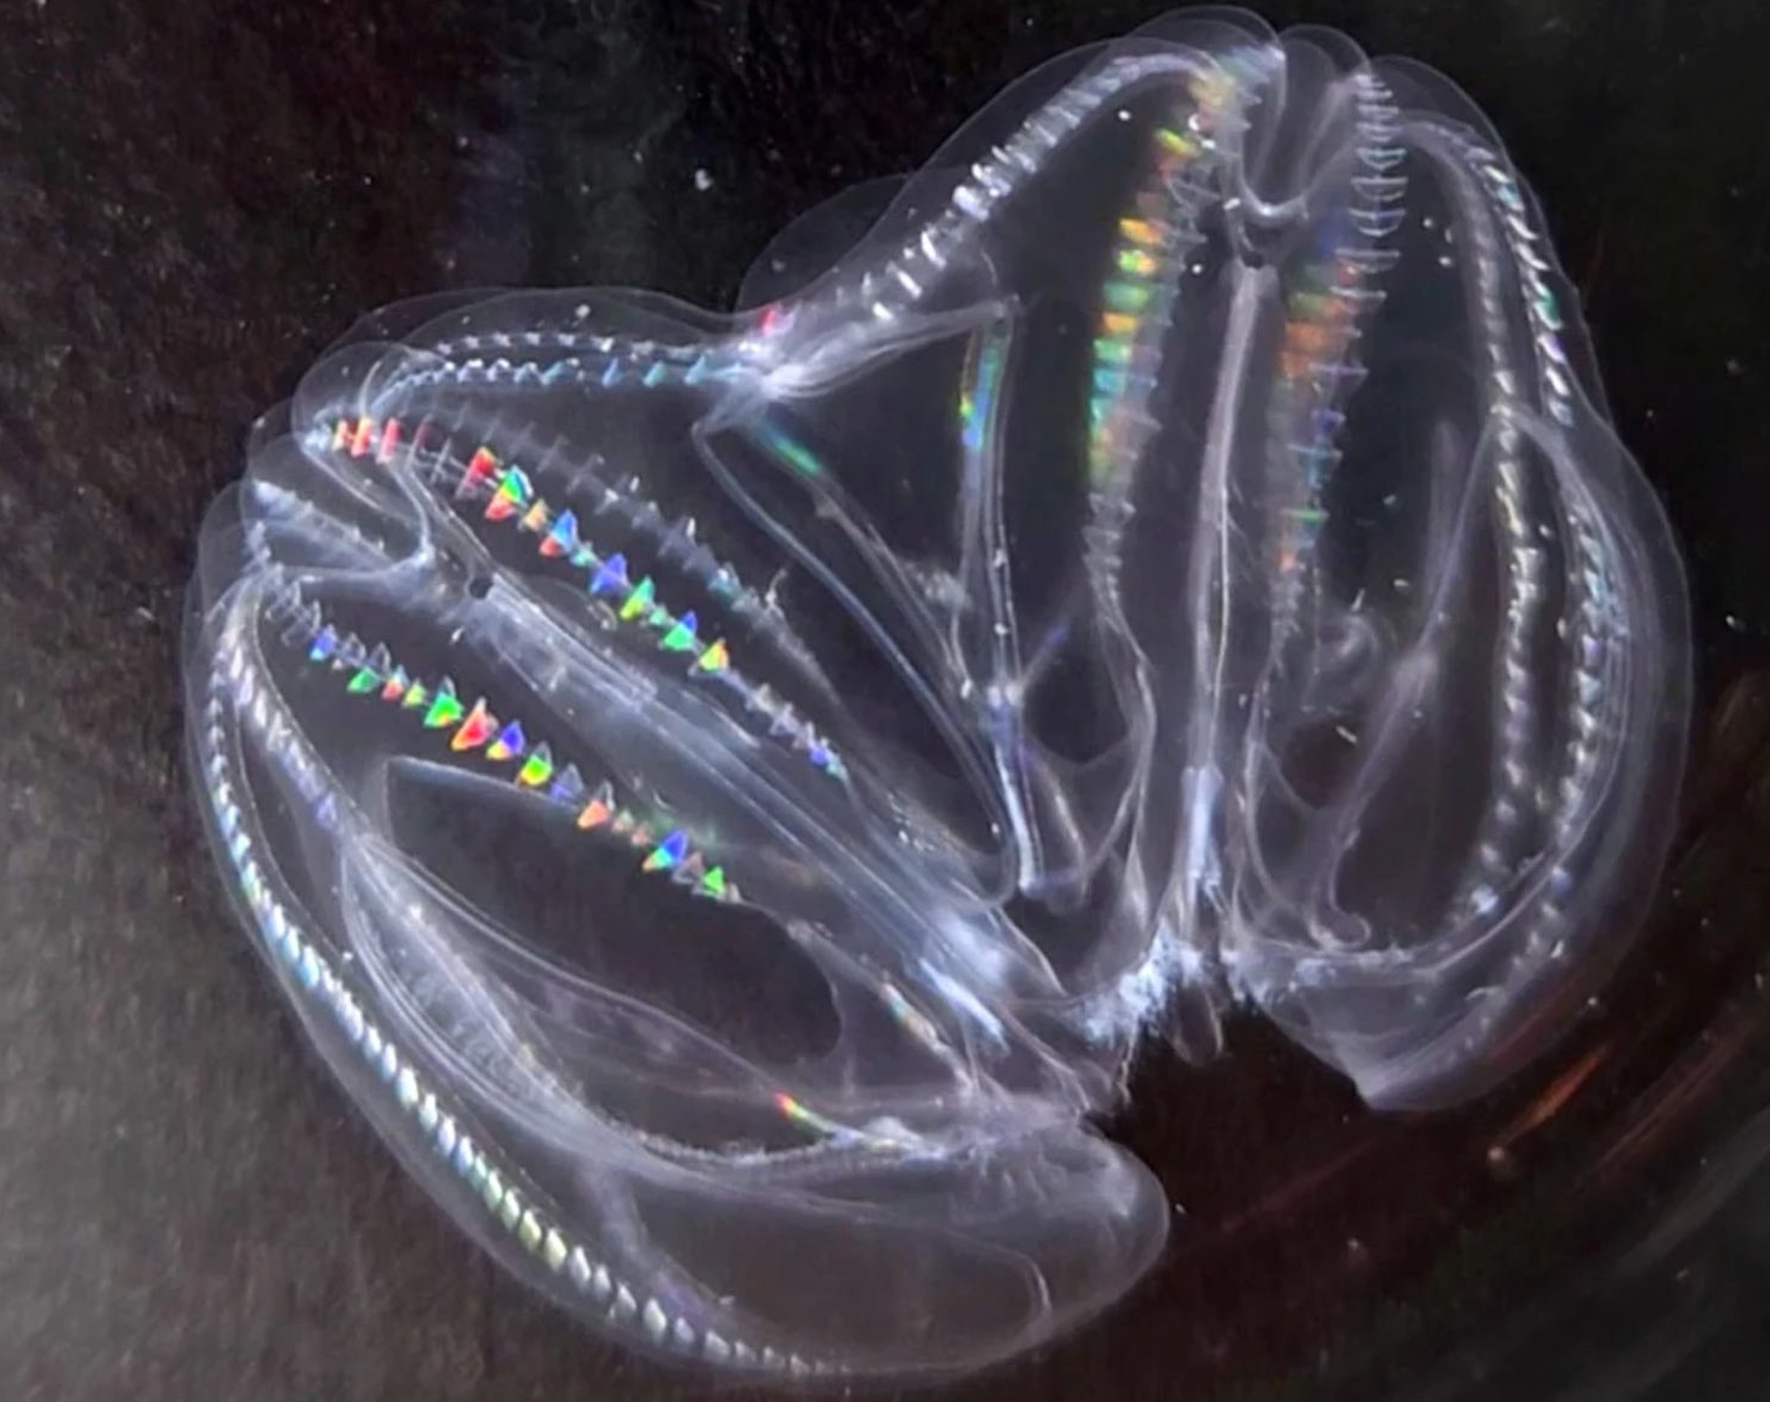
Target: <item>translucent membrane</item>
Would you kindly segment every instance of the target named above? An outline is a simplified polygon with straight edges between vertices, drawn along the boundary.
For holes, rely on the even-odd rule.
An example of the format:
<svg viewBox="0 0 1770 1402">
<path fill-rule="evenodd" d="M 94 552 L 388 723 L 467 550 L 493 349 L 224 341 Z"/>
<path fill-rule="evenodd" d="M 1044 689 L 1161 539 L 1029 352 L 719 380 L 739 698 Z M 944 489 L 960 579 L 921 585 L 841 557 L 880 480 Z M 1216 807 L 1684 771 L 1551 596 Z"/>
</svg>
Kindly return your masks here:
<svg viewBox="0 0 1770 1402">
<path fill-rule="evenodd" d="M 1479 115 L 1442 79 L 1314 30 L 1275 37 L 1241 14 L 1199 14 L 1055 62 L 1000 96 L 901 188 L 872 187 L 799 221 L 761 261 L 740 315 L 711 315 L 636 291 L 480 293 L 394 307 L 364 321 L 255 434 L 246 475 L 206 525 L 188 657 L 192 746 L 212 831 L 246 916 L 312 1033 L 371 1116 L 452 1213 L 512 1269 L 627 1343 L 728 1371 L 854 1377 L 957 1372 L 1026 1350 L 1109 1304 L 1159 1255 L 1170 1210 L 1151 1172 L 1088 1125 L 1118 1101 L 1140 1035 L 1208 1057 L 1231 1009 L 1267 1015 L 1380 1107 L 1435 1107 L 1483 1089 L 1538 1051 L 1615 957 L 1661 860 L 1681 758 L 1690 668 L 1682 577 L 1662 514 L 1607 424 L 1582 328 L 1528 195 Z"/>
</svg>

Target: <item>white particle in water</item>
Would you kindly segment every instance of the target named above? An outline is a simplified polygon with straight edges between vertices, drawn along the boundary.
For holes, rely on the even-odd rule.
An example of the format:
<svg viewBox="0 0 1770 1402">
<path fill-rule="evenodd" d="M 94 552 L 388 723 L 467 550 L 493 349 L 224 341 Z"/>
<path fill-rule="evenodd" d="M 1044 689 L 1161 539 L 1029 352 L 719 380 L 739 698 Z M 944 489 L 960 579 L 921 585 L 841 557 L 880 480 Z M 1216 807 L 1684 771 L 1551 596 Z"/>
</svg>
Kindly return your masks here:
<svg viewBox="0 0 1770 1402">
<path fill-rule="evenodd" d="M 712 174 L 706 168 L 702 167 L 696 169 L 694 173 L 694 183 L 697 190 L 704 193 L 711 190 L 715 184 Z"/>
</svg>

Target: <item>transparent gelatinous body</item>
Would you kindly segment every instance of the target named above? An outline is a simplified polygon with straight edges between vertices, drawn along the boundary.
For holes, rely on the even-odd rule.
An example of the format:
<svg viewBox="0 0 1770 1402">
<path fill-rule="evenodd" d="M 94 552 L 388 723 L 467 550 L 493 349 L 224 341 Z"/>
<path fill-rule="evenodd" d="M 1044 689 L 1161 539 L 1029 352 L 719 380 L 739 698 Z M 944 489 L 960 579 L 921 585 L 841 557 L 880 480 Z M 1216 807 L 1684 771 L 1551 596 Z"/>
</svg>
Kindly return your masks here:
<svg viewBox="0 0 1770 1402">
<path fill-rule="evenodd" d="M 715 316 L 639 291 L 480 293 L 391 308 L 365 320 L 256 434 L 245 479 L 206 526 L 188 664 L 194 764 L 238 900 L 312 1032 L 382 1130 L 451 1211 L 514 1270 L 629 1343 L 738 1372 L 872 1376 L 963 1370 L 1031 1347 L 1112 1302 L 1158 1256 L 1171 1209 L 1152 1172 L 1088 1125 L 1119 1100 L 1136 1040 L 1153 1033 L 1203 1058 L 1235 1008 L 1270 1017 L 1380 1107 L 1440 1105 L 1485 1088 L 1543 1045 L 1616 954 L 1662 855 L 1682 753 L 1689 665 L 1682 577 L 1660 510 L 1609 428 L 1577 314 L 1528 196 L 1481 119 L 1442 79 L 1313 30 L 1276 37 L 1241 13 L 1185 14 L 1042 69 L 992 103 L 917 177 L 808 215 L 761 260 L 742 313 Z"/>
</svg>

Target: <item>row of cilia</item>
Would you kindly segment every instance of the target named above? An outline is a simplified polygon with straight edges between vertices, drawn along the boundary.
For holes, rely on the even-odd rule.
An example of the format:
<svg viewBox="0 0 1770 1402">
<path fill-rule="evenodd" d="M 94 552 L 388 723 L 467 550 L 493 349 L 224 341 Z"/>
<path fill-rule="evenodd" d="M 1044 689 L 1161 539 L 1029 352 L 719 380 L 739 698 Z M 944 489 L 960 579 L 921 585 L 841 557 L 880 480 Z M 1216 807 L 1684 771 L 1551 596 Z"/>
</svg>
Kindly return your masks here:
<svg viewBox="0 0 1770 1402">
<path fill-rule="evenodd" d="M 572 763 L 557 769 L 547 741 L 531 744 L 521 720 L 499 721 L 483 697 L 467 708 L 447 675 L 431 686 L 415 678 L 393 661 L 384 645 L 367 648 L 352 634 L 341 639 L 332 625 L 324 624 L 308 646 L 308 660 L 348 674 L 347 693 L 380 699 L 418 714 L 425 730 L 450 732 L 449 747 L 456 753 L 477 753 L 493 764 L 512 767 L 511 780 L 520 788 L 540 792 L 575 811 L 577 827 L 585 831 L 604 830 L 647 852 L 641 866 L 644 872 L 667 872 L 705 896 L 734 901 L 740 894 L 719 865 L 709 866 L 681 828 L 659 835 L 653 824 L 618 803 L 608 781 L 590 791 Z"/>
<path fill-rule="evenodd" d="M 1151 170 L 1129 214 L 1118 223 L 1093 351 L 1088 457 L 1093 527 L 1087 534 L 1091 570 L 1108 606 L 1117 609 L 1120 538 L 1131 512 L 1130 493 L 1147 445 L 1159 425 L 1149 412 L 1187 256 L 1204 240 L 1196 222 L 1203 205 L 1216 196 L 1209 183 L 1223 155 L 1217 136 L 1238 94 L 1225 74 L 1212 72 L 1185 81 L 1186 113 L 1156 127 Z"/>
<path fill-rule="evenodd" d="M 811 723 L 764 685 L 753 684 L 733 669 L 730 648 L 723 637 L 706 644 L 699 636 L 699 621 L 693 609 L 674 614 L 660 599 L 652 577 L 630 578 L 626 557 L 618 552 L 602 556 L 582 537 L 576 511 L 553 506 L 537 494 L 529 473 L 482 444 L 469 456 L 453 489 L 456 499 L 485 502 L 482 515 L 487 522 L 514 522 L 520 531 L 538 536 L 538 553 L 546 559 L 561 560 L 584 572 L 589 596 L 610 606 L 618 621 L 656 632 L 659 649 L 688 658 L 691 675 L 718 682 L 737 693 L 746 709 L 762 714 L 770 734 L 805 755 L 814 767 L 833 778 L 844 781 L 848 774 L 840 755 Z M 398 418 L 378 422 L 367 418 L 338 420 L 329 436 L 333 451 L 386 465 L 401 451 L 406 432 Z M 709 582 L 709 590 L 724 600 L 736 596 L 737 577 L 721 568 Z"/>
<path fill-rule="evenodd" d="M 1193 80 L 1188 86 L 1191 108 L 1184 120 L 1162 125 L 1154 133 L 1155 154 L 1150 178 L 1135 200 L 1134 212 L 1120 220 L 1111 259 L 1112 274 L 1102 290 L 1103 309 L 1094 345 L 1093 393 L 1090 400 L 1089 480 L 1106 497 L 1121 497 L 1141 451 L 1155 427 L 1147 408 L 1178 288 L 1178 271 L 1186 255 L 1203 240 L 1196 223 L 1201 205 L 1217 194 L 1204 183 L 1219 151 L 1215 132 L 1234 91 L 1215 76 Z"/>
<path fill-rule="evenodd" d="M 245 610 L 238 610 L 221 632 L 217 664 L 196 733 L 197 756 L 226 858 L 254 923 L 273 960 L 329 1015 L 442 1162 L 448 1164 L 487 1214 L 525 1253 L 606 1313 L 607 1323 L 639 1331 L 655 1346 L 730 1367 L 803 1376 L 831 1371 L 836 1365 L 768 1347 L 755 1347 L 673 1315 L 590 1253 L 521 1182 L 522 1175 L 475 1139 L 391 1036 L 378 1027 L 324 945 L 304 928 L 300 917 L 281 895 L 281 879 L 270 862 L 261 862 L 245 810 L 225 719 L 231 713 L 257 733 L 266 753 L 291 773 L 311 800 L 323 787 L 323 766 L 259 673 L 243 639 Z M 774 1100 L 782 1116 L 816 1134 L 840 1131 L 783 1091 Z M 681 864 L 672 836 L 656 846 L 645 864 L 653 869 Z M 525 758 L 517 782 L 534 782 L 547 762 L 537 745 Z M 709 870 L 697 878 L 702 891 L 732 899 L 736 891 Z M 358 666 L 346 686 L 366 695 L 373 689 Z M 315 803 L 331 809 L 329 828 L 339 822 L 335 797 L 328 791 Z M 342 668 L 339 643 L 319 660 Z M 417 684 L 408 680 L 397 698 L 403 707 Z M 427 719 L 442 689 L 440 684 L 424 709 Z"/>
<path fill-rule="evenodd" d="M 1294 609 L 1302 564 L 1310 558 L 1327 514 L 1323 499 L 1326 484 L 1341 455 L 1334 441 L 1345 420 L 1344 401 L 1368 373 L 1350 355 L 1364 319 L 1385 299 L 1374 283 L 1400 256 L 1381 242 L 1401 227 L 1407 180 L 1399 171 L 1407 149 L 1398 143 L 1398 111 L 1387 86 L 1366 72 L 1355 75 L 1359 173 L 1351 178 L 1346 217 L 1361 243 L 1342 242 L 1304 264 L 1286 281 L 1284 335 L 1278 355 L 1279 374 L 1270 419 L 1275 457 L 1287 466 L 1277 487 L 1286 504 L 1277 522 L 1278 609 L 1287 618 Z"/>
<path fill-rule="evenodd" d="M 1488 914 L 1520 865 L 1519 851 L 1528 835 L 1524 815 L 1550 812 L 1555 859 L 1516 962 L 1560 957 L 1567 899 L 1577 883 L 1568 855 L 1588 823 L 1593 800 L 1604 791 L 1599 765 L 1614 756 L 1615 722 L 1607 717 L 1608 674 L 1620 632 L 1613 559 L 1588 491 L 1574 479 L 1561 494 L 1561 530 L 1571 561 L 1563 577 L 1565 615 L 1556 625 L 1560 645 L 1571 662 L 1560 697 L 1569 723 L 1564 752 L 1550 760 L 1533 741 L 1533 716 L 1539 706 L 1532 653 L 1535 622 L 1544 606 L 1549 555 L 1541 545 L 1547 534 L 1531 515 L 1515 409 L 1523 400 L 1502 270 L 1510 268 L 1525 302 L 1540 398 L 1558 432 L 1575 426 L 1572 371 L 1561 337 L 1563 318 L 1548 277 L 1552 266 L 1535 246 L 1540 238 L 1512 172 L 1498 156 L 1459 130 L 1446 130 L 1431 135 L 1447 168 L 1461 175 L 1470 202 L 1485 207 L 1488 219 L 1471 218 L 1467 237 L 1474 255 L 1491 393 L 1501 407 L 1494 468 L 1505 569 L 1505 628 L 1498 697 L 1505 716 L 1499 730 L 1493 796 L 1477 836 L 1481 861 L 1457 897 L 1473 913 Z"/>
</svg>

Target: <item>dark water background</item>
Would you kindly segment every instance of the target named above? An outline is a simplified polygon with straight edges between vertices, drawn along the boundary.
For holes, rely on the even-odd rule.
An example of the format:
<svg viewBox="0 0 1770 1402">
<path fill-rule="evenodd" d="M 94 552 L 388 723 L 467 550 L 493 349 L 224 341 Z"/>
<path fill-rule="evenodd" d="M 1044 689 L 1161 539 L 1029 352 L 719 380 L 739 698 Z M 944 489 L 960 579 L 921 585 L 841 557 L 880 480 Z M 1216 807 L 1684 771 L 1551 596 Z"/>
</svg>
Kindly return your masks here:
<svg viewBox="0 0 1770 1402">
<path fill-rule="evenodd" d="M 701 1397 L 703 1385 L 608 1349 L 495 1273 L 403 1176 L 312 1057 L 224 907 L 181 770 L 176 638 L 196 527 L 206 502 L 239 472 L 243 430 L 362 309 L 433 288 L 501 280 L 641 284 L 722 306 L 773 230 L 845 184 L 912 168 L 1005 83 L 1057 51 L 1128 30 L 1164 5 L 1046 0 L 538 0 L 495 8 L 438 0 L 313 4 L 7 0 L 0 27 L 0 1399 L 596 1399 Z M 1770 1114 L 1764 976 L 1770 891 L 1770 7 L 1752 0 L 1329 0 L 1267 7 L 1272 21 L 1317 20 L 1442 68 L 1487 110 L 1546 205 L 1561 258 L 1582 289 L 1619 429 L 1666 500 L 1691 564 L 1700 655 L 1698 741 L 1680 841 L 1638 952 L 1549 1063 L 1468 1111 L 1427 1121 L 1372 1120 L 1340 1085 L 1258 1029 L 1239 1029 L 1226 1062 L 1201 1073 L 1152 1060 L 1120 1135 L 1158 1170 L 1184 1208 L 1167 1261 L 1128 1303 L 1069 1343 L 946 1395 L 956 1398 L 1747 1398 L 1770 1395 Z"/>
</svg>

